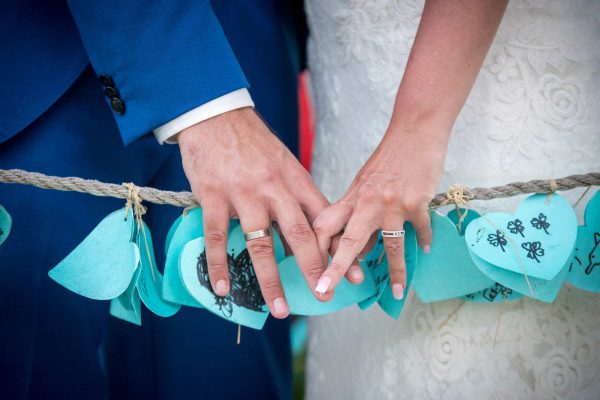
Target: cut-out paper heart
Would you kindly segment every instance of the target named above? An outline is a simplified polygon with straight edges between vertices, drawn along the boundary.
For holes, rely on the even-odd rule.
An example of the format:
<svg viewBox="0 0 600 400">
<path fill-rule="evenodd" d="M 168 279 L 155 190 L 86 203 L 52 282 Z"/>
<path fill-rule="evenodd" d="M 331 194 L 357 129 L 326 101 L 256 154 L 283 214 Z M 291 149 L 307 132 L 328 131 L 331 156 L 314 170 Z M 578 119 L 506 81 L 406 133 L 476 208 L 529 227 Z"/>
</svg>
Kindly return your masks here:
<svg viewBox="0 0 600 400">
<path fill-rule="evenodd" d="M 179 311 L 180 305 L 166 301 L 162 297 L 162 285 L 163 277 L 159 272 L 156 265 L 155 256 L 151 234 L 149 229 L 143 221 L 138 234 L 137 242 L 140 252 L 140 272 L 137 281 L 137 290 L 142 301 L 150 311 L 162 317 L 170 317 Z"/>
<path fill-rule="evenodd" d="M 222 297 L 216 296 L 213 291 L 209 279 L 204 242 L 204 238 L 198 238 L 186 244 L 181 254 L 180 262 L 181 274 L 184 285 L 191 295 L 208 310 L 224 319 L 255 329 L 262 329 L 268 315 L 268 310 L 263 299 L 258 282 L 255 275 L 247 249 L 243 249 L 240 253 L 228 255 L 229 272 L 231 285 L 229 295 Z"/>
<path fill-rule="evenodd" d="M 189 294 L 197 301 L 210 311 L 223 318 L 256 329 L 261 329 L 265 322 L 268 315 L 268 309 L 265 305 L 246 245 L 242 228 L 237 221 L 231 221 L 227 244 L 230 279 L 230 293 L 224 297 L 216 296 L 212 289 L 208 275 L 204 245 L 204 241 L 196 239 L 185 246 L 180 258 L 180 278 Z M 275 257 L 277 262 L 285 257 L 284 247 L 277 231 L 273 230 L 272 233 Z"/>
<path fill-rule="evenodd" d="M 314 316 L 328 314 L 357 303 L 373 295 L 376 289 L 372 279 L 364 279 L 361 284 L 351 284 L 344 277 L 336 287 L 333 298 L 326 302 L 318 301 L 310 289 L 296 261 L 295 257 L 288 257 L 279 263 L 279 273 L 291 314 L 299 315 Z"/>
<path fill-rule="evenodd" d="M 368 253 L 360 263 L 365 275 L 365 280 L 369 280 L 374 283 L 375 293 L 364 300 L 359 302 L 358 305 L 361 310 L 365 310 L 367 309 L 377 302 L 383 293 L 389 279 L 389 273 L 387 263 L 387 258 L 385 257 L 384 250 L 383 238 L 379 232 L 374 248 Z"/>
<path fill-rule="evenodd" d="M 179 227 L 183 218 L 183 215 L 180 215 L 173 223 L 170 228 L 167 234 L 167 236 L 165 242 L 165 256 L 169 255 L 168 254 L 168 251 L 174 235 L 177 230 Z"/>
<path fill-rule="evenodd" d="M 467 226 L 465 237 L 470 251 L 478 258 L 494 266 L 519 274 L 526 272 L 528 277 L 550 280 L 556 277 L 570 260 L 577 234 L 577 220 L 573 207 L 561 196 L 555 193 L 550 195 L 536 194 L 529 197 L 522 202 L 514 216 L 502 213 L 491 213 L 474 220 Z M 506 285 L 505 283 L 488 275 L 496 281 Z"/>
<path fill-rule="evenodd" d="M 494 283 L 490 287 L 480 291 L 463 296 L 462 297 L 465 301 L 477 303 L 498 303 L 504 301 L 513 301 L 521 298 L 524 296 L 522 294 L 504 286 L 498 283 Z"/>
<path fill-rule="evenodd" d="M 112 213 L 101 221 L 99 225 L 64 259 L 48 273 L 51 278 L 61 285 L 74 292 L 85 297 L 98 300 L 108 300 L 116 298 L 124 292 L 130 284 L 140 259 L 138 246 L 132 242 L 132 237 L 135 226 L 135 220 L 130 209 L 126 211 L 122 209 Z"/>
<path fill-rule="evenodd" d="M 177 228 L 171 228 L 174 232 L 170 241 L 168 241 L 168 248 L 165 265 L 162 293 L 164 299 L 172 303 L 202 308 L 202 305 L 192 297 L 182 283 L 179 270 L 179 259 L 185 245 L 190 242 L 203 236 L 202 211 L 200 208 L 195 208 L 188 211 L 183 218 L 176 220 L 173 225 L 177 225 Z"/>
<path fill-rule="evenodd" d="M 378 301 L 379 306 L 390 316 L 395 319 L 398 319 L 400 315 L 404 305 L 412 283 L 415 268 L 417 264 L 417 243 L 415 230 L 409 222 L 404 225 L 405 232 L 404 243 L 405 260 L 407 276 L 406 285 L 403 299 L 399 300 L 394 298 L 389 279 L 382 294 Z"/>
<path fill-rule="evenodd" d="M 6 240 L 10 232 L 12 225 L 12 220 L 10 215 L 3 206 L 0 205 L 0 246 Z"/>
<path fill-rule="evenodd" d="M 597 191 L 587 204 L 585 212 L 585 224 L 578 227 L 577 241 L 575 247 L 575 252 L 570 264 L 570 270 L 567 276 L 567 280 L 580 289 L 595 292 L 600 292 L 600 191 Z"/>
<path fill-rule="evenodd" d="M 494 281 L 481 272 L 472 261 L 463 235 L 469 223 L 480 215 L 473 210 L 460 210 L 461 215 L 467 213 L 464 219 L 460 224 L 460 232 L 457 225 L 459 218 L 455 208 L 449 212 L 447 217 L 435 212 L 431 212 L 431 222 L 433 233 L 433 241 L 430 254 L 425 254 L 419 247 L 418 252 L 418 262 L 414 275 L 413 286 L 417 295 L 422 302 L 428 302 L 441 301 L 481 291 L 493 285 Z"/>
<path fill-rule="evenodd" d="M 130 284 L 122 295 L 116 298 L 111 300 L 110 307 L 110 315 L 123 320 L 137 325 L 141 325 L 141 307 L 140 296 L 137 290 L 137 286 L 141 270 L 141 261 L 134 273 L 133 277 Z"/>
<path fill-rule="evenodd" d="M 562 269 L 555 277 L 550 280 L 541 279 L 528 276 L 527 278 L 522 274 L 503 269 L 489 263 L 478 257 L 474 253 L 470 253 L 474 264 L 486 275 L 502 285 L 510 288 L 514 291 L 535 299 L 549 303 L 553 302 L 560 290 L 568 272 L 569 265 L 565 265 Z M 527 283 L 528 279 L 531 289 Z"/>
</svg>

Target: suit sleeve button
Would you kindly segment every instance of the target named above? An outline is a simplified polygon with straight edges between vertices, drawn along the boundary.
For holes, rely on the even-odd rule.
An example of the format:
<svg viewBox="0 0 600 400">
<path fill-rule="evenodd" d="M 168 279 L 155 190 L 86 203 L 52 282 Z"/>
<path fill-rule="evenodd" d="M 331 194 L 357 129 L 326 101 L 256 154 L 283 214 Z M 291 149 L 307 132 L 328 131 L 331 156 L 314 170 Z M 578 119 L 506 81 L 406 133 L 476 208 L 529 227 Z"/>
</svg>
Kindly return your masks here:
<svg viewBox="0 0 600 400">
<path fill-rule="evenodd" d="M 100 75 L 99 76 L 100 81 L 104 86 L 109 87 L 115 87 L 113 79 L 108 75 L 106 74 L 102 74 Z"/>
<path fill-rule="evenodd" d="M 104 92 L 105 96 L 110 99 L 115 98 L 120 98 L 120 94 L 119 94 L 118 90 L 113 87 L 107 86 L 109 87 L 105 87 Z"/>
<path fill-rule="evenodd" d="M 110 101 L 112 109 L 116 114 L 121 115 L 123 114 L 125 110 L 125 106 L 122 100 L 118 98 L 112 98 Z"/>
</svg>

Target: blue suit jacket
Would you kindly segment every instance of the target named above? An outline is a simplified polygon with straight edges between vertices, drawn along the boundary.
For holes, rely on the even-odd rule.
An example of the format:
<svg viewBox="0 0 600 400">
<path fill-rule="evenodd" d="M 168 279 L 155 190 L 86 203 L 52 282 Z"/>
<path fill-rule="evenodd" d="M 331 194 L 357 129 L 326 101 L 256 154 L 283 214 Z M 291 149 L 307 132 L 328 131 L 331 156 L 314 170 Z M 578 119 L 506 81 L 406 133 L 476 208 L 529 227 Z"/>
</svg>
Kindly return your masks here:
<svg viewBox="0 0 600 400">
<path fill-rule="evenodd" d="M 22 0 L 0 4 L 0 72 L 0 168 L 22 168 L 61 176 L 74 175 L 117 183 L 127 181 L 173 190 L 189 190 L 176 146 L 159 146 L 149 131 L 199 105 L 234 90 L 248 86 L 259 112 L 293 152 L 297 150 L 297 126 L 296 79 L 302 63 L 303 14 L 300 3 L 274 0 L 146 1 Z M 233 345 L 234 327 L 201 310 L 185 310 L 166 320 L 145 312 L 141 329 L 108 317 L 107 303 L 86 300 L 49 281 L 46 272 L 68 254 L 106 213 L 122 206 L 121 201 L 78 194 L 47 191 L 16 185 L 0 185 L 0 201 L 13 216 L 14 228 L 0 254 L 0 393 L 8 398 L 69 397 L 104 398 L 107 392 L 113 397 L 154 398 L 240 397 L 288 397 L 291 391 L 288 327 L 285 322 L 269 320 L 263 332 L 244 330 L 241 347 Z M 164 260 L 163 241 L 170 224 L 181 211 L 173 207 L 150 207 L 146 218 L 153 232 L 158 265 Z M 115 97 L 124 105 L 121 110 L 112 103 Z"/>
</svg>

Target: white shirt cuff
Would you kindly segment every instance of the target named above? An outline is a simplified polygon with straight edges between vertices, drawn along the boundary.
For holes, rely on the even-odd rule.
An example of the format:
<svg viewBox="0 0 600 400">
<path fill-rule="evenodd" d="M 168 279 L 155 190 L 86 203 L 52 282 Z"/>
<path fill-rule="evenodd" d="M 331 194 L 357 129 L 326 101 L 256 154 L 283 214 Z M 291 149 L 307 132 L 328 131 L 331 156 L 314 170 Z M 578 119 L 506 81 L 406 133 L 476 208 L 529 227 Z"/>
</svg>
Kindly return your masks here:
<svg viewBox="0 0 600 400">
<path fill-rule="evenodd" d="M 177 143 L 176 135 L 183 130 L 193 125 L 229 111 L 245 107 L 254 107 L 254 104 L 247 88 L 242 88 L 221 96 L 185 113 L 161 126 L 153 130 L 154 135 L 160 144 L 167 143 L 172 144 Z"/>
</svg>

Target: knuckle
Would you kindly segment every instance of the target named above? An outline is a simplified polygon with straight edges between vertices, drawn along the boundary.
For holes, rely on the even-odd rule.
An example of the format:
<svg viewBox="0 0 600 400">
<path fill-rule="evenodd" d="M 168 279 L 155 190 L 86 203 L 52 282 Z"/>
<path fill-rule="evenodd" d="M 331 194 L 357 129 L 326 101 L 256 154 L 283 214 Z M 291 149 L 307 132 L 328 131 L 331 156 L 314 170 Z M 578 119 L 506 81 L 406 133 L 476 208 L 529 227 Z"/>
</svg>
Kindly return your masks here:
<svg viewBox="0 0 600 400">
<path fill-rule="evenodd" d="M 204 237 L 206 242 L 209 246 L 212 245 L 225 245 L 227 240 L 227 237 L 224 232 L 218 229 L 210 229 L 205 232 L 204 233 Z"/>
<path fill-rule="evenodd" d="M 261 171 L 259 175 L 259 181 L 263 184 L 273 184 L 279 182 L 281 179 L 281 174 L 279 170 L 276 166 L 272 165 L 273 166 L 268 166 Z"/>
<path fill-rule="evenodd" d="M 383 191 L 382 195 L 382 199 L 383 203 L 386 207 L 397 207 L 401 200 L 399 192 L 394 188 L 392 187 L 386 187 Z"/>
<path fill-rule="evenodd" d="M 208 270 L 209 274 L 221 273 L 227 269 L 227 265 L 222 263 L 209 263 L 208 266 Z"/>
<path fill-rule="evenodd" d="M 328 272 L 332 273 L 334 275 L 344 275 L 346 271 L 348 269 L 341 264 L 337 262 L 332 262 L 328 268 L 327 267 Z"/>
<path fill-rule="evenodd" d="M 304 269 L 305 276 L 309 278 L 311 280 L 315 281 L 319 279 L 324 271 L 324 269 L 321 263 L 314 263 L 310 264 L 306 267 Z"/>
<path fill-rule="evenodd" d="M 388 255 L 395 256 L 402 256 L 403 254 L 403 249 L 404 251 L 403 244 L 398 240 L 391 240 L 389 241 L 384 241 L 384 247 Z"/>
<path fill-rule="evenodd" d="M 274 254 L 274 250 L 273 245 L 271 241 L 267 239 L 260 238 L 249 241 L 247 246 L 251 256 L 260 258 L 270 256 Z"/>
<path fill-rule="evenodd" d="M 308 224 L 304 223 L 293 225 L 293 226 L 289 228 L 288 235 L 291 240 L 300 243 L 309 243 L 312 239 L 313 232 Z"/>
<path fill-rule="evenodd" d="M 406 272 L 404 266 L 399 267 L 395 268 L 390 268 L 389 274 L 391 282 L 399 282 L 404 283 L 406 279 Z"/>
<path fill-rule="evenodd" d="M 261 289 L 265 297 L 272 298 L 277 296 L 281 290 L 281 285 L 279 281 L 275 279 L 265 279 L 261 284 Z"/>
<path fill-rule="evenodd" d="M 359 197 L 361 201 L 368 203 L 375 201 L 378 195 L 378 193 L 375 187 L 372 183 L 368 182 L 364 182 L 366 183 L 361 184 L 358 190 L 358 197 Z"/>
<path fill-rule="evenodd" d="M 423 207 L 427 205 L 428 202 L 424 196 L 409 196 L 407 197 L 403 197 L 401 201 L 402 209 L 409 213 L 413 214 L 419 212 Z"/>
<path fill-rule="evenodd" d="M 353 248 L 355 247 L 357 243 L 357 239 L 352 237 L 348 235 L 342 235 L 339 241 L 339 246 L 343 246 Z"/>
</svg>

